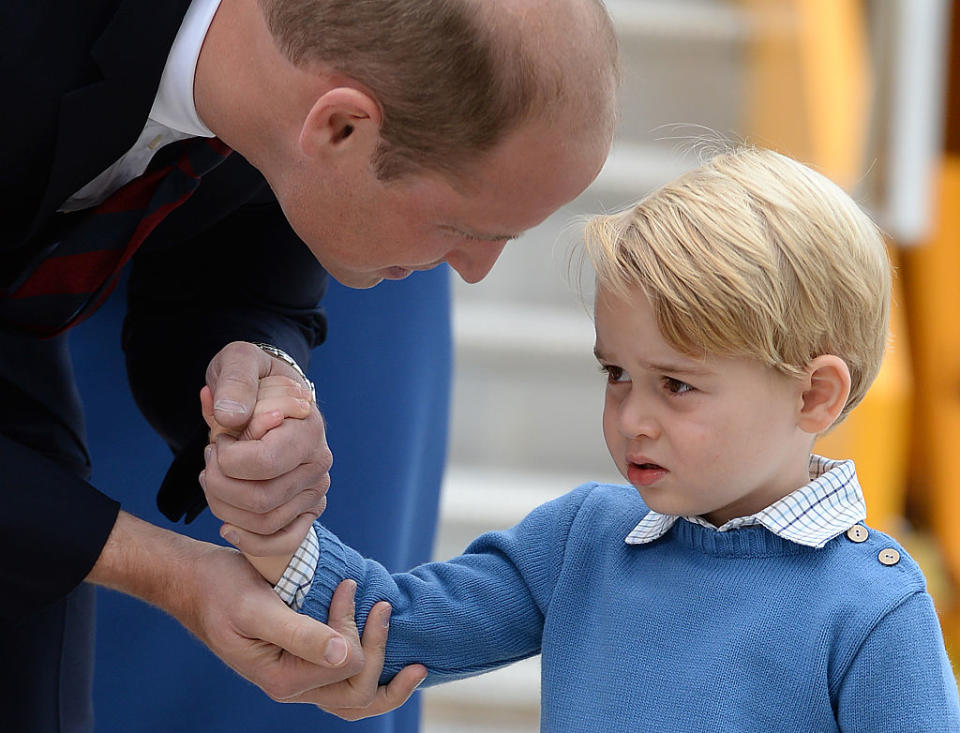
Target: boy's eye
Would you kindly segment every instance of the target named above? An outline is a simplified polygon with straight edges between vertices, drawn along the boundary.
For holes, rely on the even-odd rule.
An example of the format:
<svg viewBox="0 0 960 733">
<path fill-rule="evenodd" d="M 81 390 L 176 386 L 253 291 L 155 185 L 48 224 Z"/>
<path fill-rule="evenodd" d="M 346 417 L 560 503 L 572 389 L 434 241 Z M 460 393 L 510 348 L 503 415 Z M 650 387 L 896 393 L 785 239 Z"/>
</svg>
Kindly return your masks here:
<svg viewBox="0 0 960 733">
<path fill-rule="evenodd" d="M 608 383 L 619 383 L 629 381 L 629 377 L 621 367 L 610 365 L 600 364 L 600 370 L 606 374 Z"/>
<path fill-rule="evenodd" d="M 680 380 L 669 377 L 664 377 L 663 379 L 665 388 L 672 394 L 683 394 L 692 391 L 694 388 L 690 385 Z"/>
</svg>

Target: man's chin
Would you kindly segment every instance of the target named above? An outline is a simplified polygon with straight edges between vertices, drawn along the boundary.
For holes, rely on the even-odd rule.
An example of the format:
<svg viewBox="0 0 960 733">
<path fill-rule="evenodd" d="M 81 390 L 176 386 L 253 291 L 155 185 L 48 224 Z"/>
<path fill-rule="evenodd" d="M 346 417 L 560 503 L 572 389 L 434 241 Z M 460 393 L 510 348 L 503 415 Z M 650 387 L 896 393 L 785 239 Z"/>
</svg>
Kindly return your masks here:
<svg viewBox="0 0 960 733">
<path fill-rule="evenodd" d="M 401 280 L 406 278 L 412 274 L 413 270 L 398 266 L 394 266 L 388 268 L 381 273 L 382 279 L 395 280 Z"/>
<path fill-rule="evenodd" d="M 380 272 L 338 272 L 327 269 L 327 274 L 342 285 L 352 289 L 368 289 L 375 286 L 385 279 L 384 275 Z"/>
</svg>

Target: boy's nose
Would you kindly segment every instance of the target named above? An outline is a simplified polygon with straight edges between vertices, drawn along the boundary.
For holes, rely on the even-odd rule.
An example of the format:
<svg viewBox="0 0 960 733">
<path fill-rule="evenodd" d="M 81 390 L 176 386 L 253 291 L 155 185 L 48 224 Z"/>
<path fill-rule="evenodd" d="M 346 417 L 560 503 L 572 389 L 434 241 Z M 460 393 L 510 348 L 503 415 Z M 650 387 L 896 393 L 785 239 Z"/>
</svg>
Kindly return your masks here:
<svg viewBox="0 0 960 733">
<path fill-rule="evenodd" d="M 504 249 L 506 242 L 498 241 L 478 241 L 470 242 L 464 246 L 450 252 L 444 260 L 456 271 L 466 283 L 475 283 L 481 281 L 490 271 Z"/>
<path fill-rule="evenodd" d="M 654 439 L 660 436 L 660 427 L 658 421 L 647 403 L 634 389 L 623 401 L 620 406 L 618 425 L 621 435 L 628 439 L 636 439 L 642 437 Z"/>
</svg>

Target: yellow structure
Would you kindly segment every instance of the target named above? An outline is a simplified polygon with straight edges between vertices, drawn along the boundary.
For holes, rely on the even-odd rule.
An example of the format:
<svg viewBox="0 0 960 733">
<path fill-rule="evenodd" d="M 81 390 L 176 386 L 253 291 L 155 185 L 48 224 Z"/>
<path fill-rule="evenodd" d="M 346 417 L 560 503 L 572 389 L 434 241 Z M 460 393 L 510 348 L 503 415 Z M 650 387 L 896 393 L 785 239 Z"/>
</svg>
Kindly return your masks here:
<svg viewBox="0 0 960 733">
<path fill-rule="evenodd" d="M 936 223 L 929 241 L 905 253 L 905 279 L 909 291 L 910 319 L 917 386 L 912 458 L 914 494 L 917 498 L 919 510 L 937 538 L 953 589 L 960 578 L 960 532 L 955 524 L 960 512 L 960 465 L 956 461 L 960 450 L 960 296 L 960 156 L 949 155 L 944 158 L 939 177 Z M 954 593 L 951 597 L 937 599 L 948 644 L 955 648 L 954 660 L 960 658 L 960 610 Z"/>
<path fill-rule="evenodd" d="M 891 257 L 899 271 L 894 283 L 893 340 L 881 373 L 865 399 L 849 420 L 818 442 L 817 450 L 828 456 L 854 457 L 867 499 L 869 523 L 906 540 L 927 572 L 953 660 L 960 659 L 960 533 L 955 526 L 960 514 L 960 424 L 960 47 L 960 10 L 954 9 L 951 65 L 954 76 L 948 96 L 946 155 L 936 183 L 938 206 L 931 240 L 902 251 L 891 243 Z M 864 6 L 859 0 L 740 0 L 754 19 L 756 31 L 751 53 L 745 126 L 751 138 L 761 145 L 773 147 L 809 163 L 849 190 L 862 176 L 872 93 Z M 904 516 L 908 514 L 933 541 L 905 535 Z"/>
</svg>

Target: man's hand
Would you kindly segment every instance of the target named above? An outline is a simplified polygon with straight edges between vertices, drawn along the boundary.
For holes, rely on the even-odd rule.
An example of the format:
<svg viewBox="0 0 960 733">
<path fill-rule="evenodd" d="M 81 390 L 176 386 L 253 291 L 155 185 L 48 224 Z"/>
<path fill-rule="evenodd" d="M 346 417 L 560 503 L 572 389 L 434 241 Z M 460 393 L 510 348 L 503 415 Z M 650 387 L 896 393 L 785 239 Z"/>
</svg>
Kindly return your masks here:
<svg viewBox="0 0 960 733">
<path fill-rule="evenodd" d="M 250 556 L 282 556 L 296 550 L 310 522 L 323 512 L 332 458 L 326 443 L 324 424 L 319 412 L 312 403 L 305 419 L 285 420 L 258 439 L 242 440 L 243 431 L 255 428 L 254 415 L 261 378 L 278 375 L 302 381 L 291 367 L 249 343 L 235 342 L 226 346 L 212 360 L 207 370 L 207 384 L 215 421 L 227 431 L 219 434 L 206 452 L 206 468 L 201 474 L 201 482 L 212 513 L 223 521 L 241 530 L 225 538 Z M 309 401 L 309 391 L 304 384 L 304 398 Z"/>
<path fill-rule="evenodd" d="M 293 701 L 316 688 L 346 679 L 363 670 L 364 659 L 352 614 L 343 613 L 343 599 L 328 626 L 290 610 L 238 552 L 165 531 L 121 511 L 101 556 L 86 580 L 136 596 L 167 611 L 192 632 L 230 667 L 278 701 Z"/>
<path fill-rule="evenodd" d="M 301 382 L 284 376 L 268 376 L 260 379 L 257 400 L 251 420 L 240 436 L 240 440 L 259 440 L 270 430 L 280 425 L 286 418 L 303 419 L 310 415 L 312 404 L 304 399 L 304 391 Z M 271 583 L 275 584 L 279 581 L 289 565 L 293 551 L 276 556 L 258 556 L 245 554 L 246 559 Z M 216 421 L 211 390 L 206 386 L 200 391 L 201 411 L 210 431 L 210 439 L 215 440 L 219 435 L 231 433 Z M 290 541 L 302 541 L 314 517 L 313 513 L 304 513 L 272 539 L 275 543 L 278 536 L 290 537 Z M 233 525 L 223 524 L 220 534 L 236 545 L 243 545 L 257 539 L 256 534 L 251 538 L 245 537 L 246 531 Z"/>
</svg>

